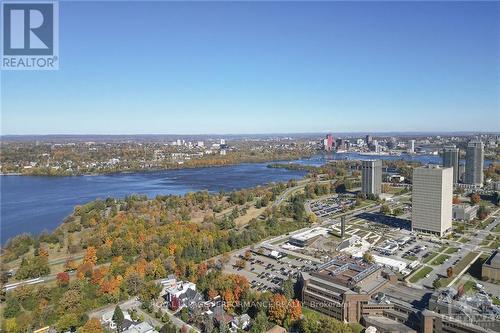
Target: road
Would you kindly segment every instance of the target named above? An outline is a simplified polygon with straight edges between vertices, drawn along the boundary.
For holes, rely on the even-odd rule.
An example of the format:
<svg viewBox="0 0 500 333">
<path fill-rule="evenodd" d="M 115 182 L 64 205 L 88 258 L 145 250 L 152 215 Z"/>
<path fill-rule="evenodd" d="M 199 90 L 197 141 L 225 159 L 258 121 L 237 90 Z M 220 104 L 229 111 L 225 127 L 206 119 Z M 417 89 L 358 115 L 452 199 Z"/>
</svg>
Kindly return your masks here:
<svg viewBox="0 0 500 333">
<path fill-rule="evenodd" d="M 443 265 L 435 266 L 429 265 L 428 263 L 422 265 L 433 268 L 428 277 L 420 280 L 413 284 L 421 286 L 432 287 L 433 281 L 440 277 L 446 276 L 447 274 L 446 269 L 456 261 L 466 257 L 471 252 L 475 252 L 482 253 L 482 246 L 481 244 L 484 240 L 500 222 L 500 217 L 496 216 L 500 210 L 500 209 L 492 213 L 488 218 L 492 216 L 496 218 L 483 230 L 472 231 L 472 235 L 470 234 L 466 235 L 469 240 L 467 243 L 461 243 L 457 241 L 449 241 L 449 246 L 458 248 L 461 250 L 452 254 L 446 254 L 450 257 L 447 262 L 442 264 Z M 469 268 L 467 267 L 461 272 L 456 272 L 456 277 L 447 285 L 450 286 Z M 476 232 L 477 232 L 477 236 L 471 236 Z M 410 274 L 407 279 L 411 276 Z"/>
</svg>

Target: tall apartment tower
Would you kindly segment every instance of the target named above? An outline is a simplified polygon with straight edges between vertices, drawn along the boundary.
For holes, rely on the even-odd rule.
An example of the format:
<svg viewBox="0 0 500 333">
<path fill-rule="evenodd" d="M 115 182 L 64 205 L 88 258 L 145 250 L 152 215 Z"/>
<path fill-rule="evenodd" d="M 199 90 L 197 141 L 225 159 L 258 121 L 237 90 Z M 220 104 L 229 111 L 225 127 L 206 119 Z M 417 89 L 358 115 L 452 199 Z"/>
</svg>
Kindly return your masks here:
<svg viewBox="0 0 500 333">
<path fill-rule="evenodd" d="M 453 182 L 454 184 L 458 183 L 459 179 L 460 168 L 459 165 L 459 149 L 454 145 L 448 145 L 450 146 L 445 146 L 443 150 L 443 159 L 442 161 L 443 167 L 452 167 L 453 169 Z"/>
<path fill-rule="evenodd" d="M 466 151 L 466 157 L 465 176 L 464 183 L 474 185 L 482 186 L 483 182 L 483 175 L 484 153 L 484 144 L 479 140 L 471 140 L 468 144 Z"/>
<path fill-rule="evenodd" d="M 324 140 L 324 150 L 328 151 L 332 151 L 334 147 L 334 139 L 332 135 L 330 134 L 328 134 Z"/>
<path fill-rule="evenodd" d="M 422 167 L 415 168 L 413 172 L 412 211 L 412 230 L 435 234 L 442 236 L 452 228 L 452 211 L 453 189 L 453 168 L 442 168 L 438 166 L 430 165 Z"/>
<path fill-rule="evenodd" d="M 415 140 L 413 139 L 409 141 L 409 146 L 408 151 L 410 154 L 414 154 L 415 152 Z"/>
<path fill-rule="evenodd" d="M 371 194 L 378 195 L 381 193 L 382 177 L 382 160 L 363 160 L 361 165 L 362 171 L 362 194 Z"/>
</svg>

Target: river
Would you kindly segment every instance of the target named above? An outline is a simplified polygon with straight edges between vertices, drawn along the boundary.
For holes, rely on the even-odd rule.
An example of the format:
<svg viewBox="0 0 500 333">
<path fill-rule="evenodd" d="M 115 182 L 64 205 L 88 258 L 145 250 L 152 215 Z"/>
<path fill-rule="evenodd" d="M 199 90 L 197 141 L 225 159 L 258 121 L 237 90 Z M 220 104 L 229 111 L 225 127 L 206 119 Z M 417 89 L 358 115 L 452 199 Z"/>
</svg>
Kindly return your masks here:
<svg viewBox="0 0 500 333">
<path fill-rule="evenodd" d="M 11 237 L 25 232 L 34 234 L 53 230 L 72 212 L 74 207 L 99 198 L 116 197 L 122 198 L 130 194 L 144 194 L 151 198 L 159 194 L 184 194 L 188 192 L 204 190 L 211 192 L 228 191 L 276 182 L 302 178 L 306 172 L 276 168 L 267 168 L 267 163 L 254 163 L 220 167 L 186 169 L 136 173 L 120 173 L 107 175 L 62 177 L 22 176 L 0 176 L 0 209 L 0 240 L 1 244 Z M 378 158 L 395 160 L 400 159 L 419 161 L 423 163 L 440 163 L 440 156 L 430 155 L 408 156 L 365 156 L 354 153 L 340 153 L 336 154 L 320 155 L 292 162 L 311 165 L 321 165 L 329 160 Z"/>
</svg>

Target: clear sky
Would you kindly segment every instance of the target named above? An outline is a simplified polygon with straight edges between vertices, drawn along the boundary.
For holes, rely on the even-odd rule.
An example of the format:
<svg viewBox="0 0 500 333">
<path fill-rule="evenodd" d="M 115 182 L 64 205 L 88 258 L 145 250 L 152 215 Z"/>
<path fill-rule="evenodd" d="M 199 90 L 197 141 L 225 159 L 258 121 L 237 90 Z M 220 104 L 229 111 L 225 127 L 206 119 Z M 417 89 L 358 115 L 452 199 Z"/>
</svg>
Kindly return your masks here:
<svg viewBox="0 0 500 333">
<path fill-rule="evenodd" d="M 385 131 L 445 131 L 464 130 L 500 131 L 500 4 L 496 2 L 256 2 L 220 2 L 178 3 L 180 2 L 60 2 L 60 70 L 49 72 L 2 72 L 2 134 L 169 134 Z"/>
</svg>

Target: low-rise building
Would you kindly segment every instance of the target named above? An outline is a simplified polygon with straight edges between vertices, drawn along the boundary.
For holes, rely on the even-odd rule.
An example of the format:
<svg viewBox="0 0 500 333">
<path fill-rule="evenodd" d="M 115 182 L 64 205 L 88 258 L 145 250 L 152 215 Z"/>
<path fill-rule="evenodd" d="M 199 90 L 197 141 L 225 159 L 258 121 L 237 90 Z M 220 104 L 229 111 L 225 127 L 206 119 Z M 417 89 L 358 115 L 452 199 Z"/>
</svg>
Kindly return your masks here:
<svg viewBox="0 0 500 333">
<path fill-rule="evenodd" d="M 453 205 L 452 212 L 452 214 L 453 220 L 464 221 L 468 222 L 476 218 L 478 209 L 480 207 L 476 206 L 466 205 L 461 204 L 459 205 Z"/>
<path fill-rule="evenodd" d="M 289 243 L 293 245 L 302 247 L 306 246 L 310 244 L 319 237 L 328 235 L 329 231 L 328 229 L 321 227 L 318 227 L 296 234 L 291 237 L 290 238 Z"/>
<path fill-rule="evenodd" d="M 196 290 L 196 284 L 189 282 L 181 281 L 177 281 L 174 285 L 166 289 L 163 295 L 166 304 L 170 309 L 175 310 L 187 306 L 194 301 L 199 296 Z M 202 298 L 200 301 L 204 299 Z"/>
<path fill-rule="evenodd" d="M 500 281 L 500 250 L 498 249 L 492 253 L 492 255 L 483 263 L 482 268 L 482 278 L 484 279 L 496 281 Z"/>
<path fill-rule="evenodd" d="M 303 304 L 320 312 L 342 321 L 353 322 L 359 322 L 361 318 L 361 310 L 362 304 L 369 301 L 373 295 L 390 281 L 383 276 L 381 267 L 375 264 L 368 264 L 361 259 L 357 259 L 346 255 L 339 255 L 332 260 L 320 266 L 316 271 L 308 273 L 303 271 L 301 275 L 302 289 L 302 296 Z"/>
</svg>

